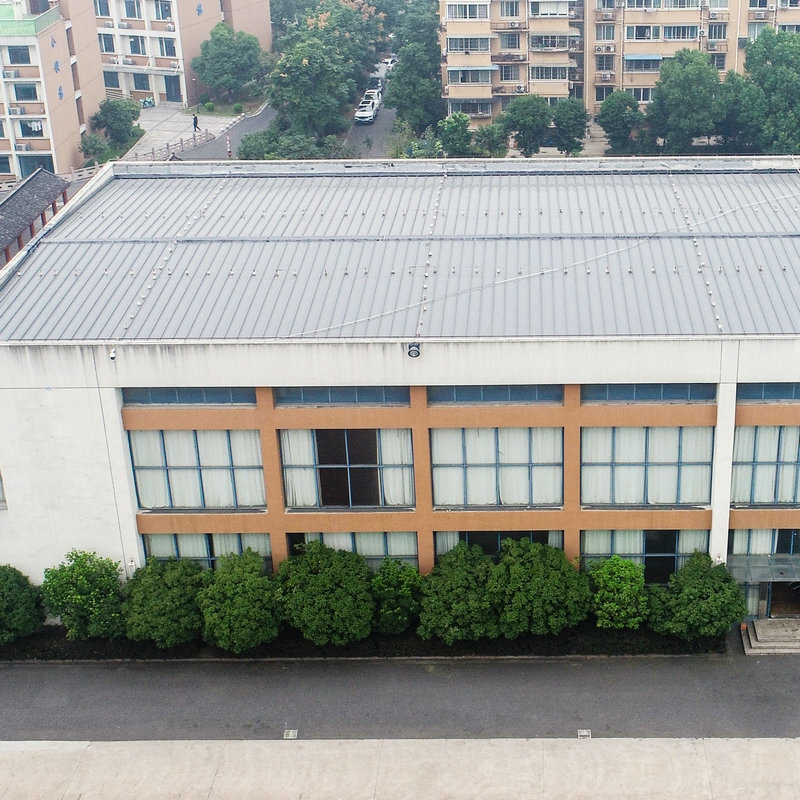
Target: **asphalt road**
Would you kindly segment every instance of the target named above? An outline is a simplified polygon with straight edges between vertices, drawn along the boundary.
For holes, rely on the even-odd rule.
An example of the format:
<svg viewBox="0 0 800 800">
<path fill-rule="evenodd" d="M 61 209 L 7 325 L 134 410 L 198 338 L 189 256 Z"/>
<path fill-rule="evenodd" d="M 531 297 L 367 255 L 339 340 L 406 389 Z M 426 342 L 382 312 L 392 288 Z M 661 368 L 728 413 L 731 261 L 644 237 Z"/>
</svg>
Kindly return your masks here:
<svg viewBox="0 0 800 800">
<path fill-rule="evenodd" d="M 345 139 L 345 145 L 353 150 L 358 158 L 382 158 L 387 156 L 387 144 L 396 115 L 395 110 L 387 108 L 383 105 L 374 123 L 366 125 L 362 124 L 352 126 Z"/>
<path fill-rule="evenodd" d="M 216 663 L 8 664 L 0 664 L 0 740 L 279 739 L 285 729 L 296 729 L 301 739 L 576 737 L 577 729 L 590 728 L 594 737 L 800 737 L 800 656 L 746 657 L 738 653 L 726 656 L 688 657 L 582 658 L 487 661 L 234 662 Z"/>
</svg>

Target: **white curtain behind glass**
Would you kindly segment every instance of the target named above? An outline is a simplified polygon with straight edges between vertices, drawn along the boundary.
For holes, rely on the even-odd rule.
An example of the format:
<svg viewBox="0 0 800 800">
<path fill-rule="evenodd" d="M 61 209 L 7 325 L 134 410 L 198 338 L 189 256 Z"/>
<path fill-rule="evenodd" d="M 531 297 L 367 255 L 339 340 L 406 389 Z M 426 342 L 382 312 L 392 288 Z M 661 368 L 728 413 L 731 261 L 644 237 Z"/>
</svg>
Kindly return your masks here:
<svg viewBox="0 0 800 800">
<path fill-rule="evenodd" d="M 435 554 L 439 556 L 443 555 L 455 547 L 459 541 L 459 535 L 458 531 L 438 531 L 434 533 L 435 547 Z"/>
<path fill-rule="evenodd" d="M 130 431 L 130 438 L 132 455 L 140 504 L 141 508 L 164 508 L 169 506 L 166 476 L 164 467 L 161 443 L 161 435 L 159 431 Z M 152 469 L 143 469 L 143 467 L 152 467 Z"/>
<path fill-rule="evenodd" d="M 411 431 L 407 429 L 381 429 L 379 433 L 382 465 L 383 494 L 385 504 L 392 506 L 412 506 L 414 501 L 413 484 L 413 460 Z"/>
<path fill-rule="evenodd" d="M 221 508 L 234 506 L 234 499 L 227 431 L 215 430 L 197 430 L 198 451 L 202 470 L 202 477 L 205 506 L 211 508 Z"/>
<path fill-rule="evenodd" d="M 265 557 L 271 557 L 271 546 L 269 534 L 241 534 L 242 549 L 244 552 L 248 548 Z"/>
<path fill-rule="evenodd" d="M 282 430 L 280 434 L 282 459 L 284 467 L 284 481 L 286 497 L 286 505 L 290 507 L 312 507 L 317 505 L 316 472 L 313 466 L 314 462 L 313 430 Z"/>
<path fill-rule="evenodd" d="M 435 505 L 464 505 L 464 482 L 463 463 L 464 459 L 461 429 L 432 429 L 431 434 L 431 447 L 433 490 L 433 501 Z"/>
<path fill-rule="evenodd" d="M 170 469 L 169 478 L 173 507 L 199 508 L 202 504 L 199 473 L 195 445 L 194 431 L 164 431 L 164 440 L 167 463 Z"/>
<path fill-rule="evenodd" d="M 265 487 L 262 464 L 260 435 L 257 430 L 237 430 L 230 432 L 231 451 L 234 468 L 234 478 L 236 485 L 237 502 L 239 506 L 261 507 L 266 505 Z"/>
<path fill-rule="evenodd" d="M 174 536 L 171 534 L 145 534 L 148 555 L 154 557 L 163 558 L 174 557 L 177 555 L 175 545 Z"/>
</svg>

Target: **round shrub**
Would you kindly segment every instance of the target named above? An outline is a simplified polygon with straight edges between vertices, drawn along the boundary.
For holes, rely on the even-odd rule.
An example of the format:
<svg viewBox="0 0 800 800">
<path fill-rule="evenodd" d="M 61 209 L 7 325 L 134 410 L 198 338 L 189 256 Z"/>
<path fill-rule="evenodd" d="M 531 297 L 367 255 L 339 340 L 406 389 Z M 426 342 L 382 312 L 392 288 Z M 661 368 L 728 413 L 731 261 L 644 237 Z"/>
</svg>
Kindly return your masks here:
<svg viewBox="0 0 800 800">
<path fill-rule="evenodd" d="M 371 592 L 371 573 L 363 557 L 355 553 L 331 549 L 318 542 L 309 542 L 301 547 L 301 554 L 282 562 L 278 574 L 281 600 L 286 621 L 301 632 L 304 637 L 316 645 L 343 645 L 370 636 L 375 604 Z"/>
<path fill-rule="evenodd" d="M 400 634 L 418 622 L 421 592 L 421 577 L 417 569 L 408 564 L 404 564 L 394 559 L 386 558 L 382 563 L 377 573 L 372 577 L 371 586 L 376 605 L 375 612 L 374 628 L 379 634 Z"/>
<path fill-rule="evenodd" d="M 100 557 L 94 552 L 72 550 L 58 567 L 45 569 L 42 590 L 45 605 L 53 615 L 58 616 L 66 629 L 68 639 L 115 638 L 124 633 L 124 619 L 122 611 L 122 585 L 119 578 L 119 564 L 111 559 Z"/>
<path fill-rule="evenodd" d="M 583 621 L 588 614 L 591 593 L 587 577 L 571 566 L 562 550 L 536 543 L 506 539 L 502 541 L 499 561 L 492 571 L 488 587 L 492 601 L 498 609 L 500 630 L 506 638 L 511 639 L 526 635 L 554 635 Z"/>
<path fill-rule="evenodd" d="M 209 101 L 204 103 L 204 107 L 206 111 L 210 113 L 214 112 L 215 108 L 215 104 L 213 102 Z"/>
<path fill-rule="evenodd" d="M 647 599 L 644 580 L 644 566 L 616 556 L 593 563 L 588 571 L 593 592 L 591 603 L 591 611 L 595 614 L 598 627 L 617 629 L 638 629 L 647 616 Z"/>
<path fill-rule="evenodd" d="M 203 617 L 198 604 L 198 593 L 209 581 L 210 573 L 194 561 L 170 559 L 162 562 L 151 557 L 145 566 L 136 571 L 128 584 L 124 611 L 128 638 L 135 641 L 151 640 L 161 649 L 189 642 L 199 637 L 203 627 Z"/>
<path fill-rule="evenodd" d="M 277 592 L 277 581 L 263 572 L 263 557 L 248 548 L 244 553 L 225 556 L 219 559 L 210 584 L 198 593 L 198 601 L 204 622 L 203 637 L 208 643 L 236 654 L 240 654 L 276 638 L 280 628 L 280 616 Z"/>
<path fill-rule="evenodd" d="M 243 111 L 243 104 L 239 102 L 233 104 L 233 112 L 236 114 L 241 114 Z"/>
<path fill-rule="evenodd" d="M 0 565 L 0 645 L 8 644 L 19 638 L 31 635 L 43 624 L 44 616 L 39 591 L 22 572 L 10 565 Z"/>
</svg>

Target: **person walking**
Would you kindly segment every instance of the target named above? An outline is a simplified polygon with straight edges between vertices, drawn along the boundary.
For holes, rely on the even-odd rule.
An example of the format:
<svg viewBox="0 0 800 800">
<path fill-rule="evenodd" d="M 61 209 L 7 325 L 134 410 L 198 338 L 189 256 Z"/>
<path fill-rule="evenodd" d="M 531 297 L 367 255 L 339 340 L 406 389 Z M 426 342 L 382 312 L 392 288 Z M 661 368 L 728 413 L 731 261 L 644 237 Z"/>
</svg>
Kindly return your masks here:
<svg viewBox="0 0 800 800">
<path fill-rule="evenodd" d="M 193 114 L 193 130 L 195 133 L 200 131 L 200 128 L 197 114 Z"/>
</svg>

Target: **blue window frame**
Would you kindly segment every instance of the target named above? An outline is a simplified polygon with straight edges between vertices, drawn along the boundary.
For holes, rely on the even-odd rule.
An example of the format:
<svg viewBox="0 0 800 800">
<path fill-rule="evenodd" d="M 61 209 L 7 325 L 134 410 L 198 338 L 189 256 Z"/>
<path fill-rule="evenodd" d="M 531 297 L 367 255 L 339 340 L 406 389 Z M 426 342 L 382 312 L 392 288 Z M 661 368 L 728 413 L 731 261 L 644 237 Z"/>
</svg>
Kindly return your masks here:
<svg viewBox="0 0 800 800">
<path fill-rule="evenodd" d="M 203 388 L 194 387 L 190 388 L 122 388 L 123 405 L 166 405 L 170 404 L 185 405 L 224 405 L 231 404 L 256 405 L 256 393 L 254 388 L 233 388 L 223 387 Z"/>
<path fill-rule="evenodd" d="M 732 478 L 731 503 L 737 505 L 800 505 L 800 426 L 737 426 L 735 431 Z"/>
<path fill-rule="evenodd" d="M 737 529 L 729 531 L 727 551 L 729 555 L 800 555 L 800 529 Z"/>
<path fill-rule="evenodd" d="M 416 532 L 404 531 L 394 531 L 392 532 L 337 532 L 287 533 L 287 546 L 290 556 L 296 556 L 300 551 L 300 546 L 310 541 L 320 541 L 326 546 L 334 549 L 357 553 L 363 557 L 372 570 L 377 570 L 387 557 L 418 568 L 418 549 Z"/>
<path fill-rule="evenodd" d="M 800 401 L 800 383 L 785 382 L 787 383 L 745 383 L 737 385 L 737 402 L 761 402 L 784 401 Z"/>
<path fill-rule="evenodd" d="M 400 386 L 323 386 L 321 387 L 277 387 L 273 389 L 275 406 L 304 406 L 347 405 L 410 405 L 409 387 Z"/>
<path fill-rule="evenodd" d="M 667 384 L 594 384 L 581 386 L 581 403 L 623 403 L 636 402 L 641 403 L 714 402 L 716 398 L 716 384 L 680 383 L 669 383 Z"/>
<path fill-rule="evenodd" d="M 427 392 L 428 404 L 530 404 L 534 403 L 549 404 L 563 404 L 563 385 L 479 385 L 473 386 L 459 385 L 445 386 L 429 386 Z"/>
<path fill-rule="evenodd" d="M 486 555 L 494 557 L 498 556 L 502 541 L 508 539 L 519 541 L 527 541 L 549 546 L 563 550 L 563 531 L 552 531 L 543 530 L 539 531 L 434 531 L 435 553 L 437 558 L 453 549 L 460 542 L 480 546 Z"/>
<path fill-rule="evenodd" d="M 145 557 L 162 560 L 173 558 L 191 560 L 199 563 L 208 568 L 215 568 L 220 557 L 232 554 L 240 554 L 249 549 L 261 555 L 264 561 L 264 568 L 268 571 L 272 571 L 272 560 L 270 536 L 268 533 L 222 533 L 218 534 L 142 534 Z"/>
</svg>

